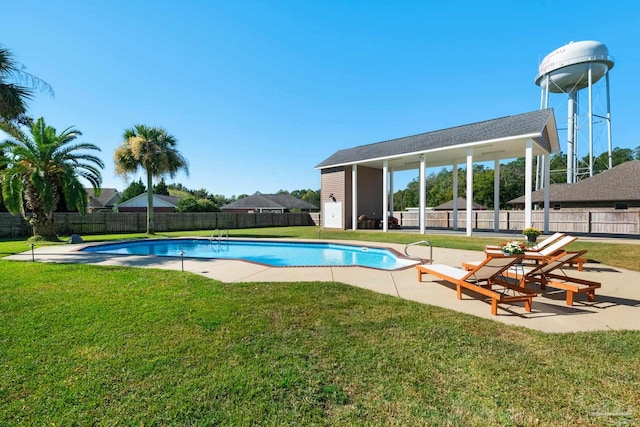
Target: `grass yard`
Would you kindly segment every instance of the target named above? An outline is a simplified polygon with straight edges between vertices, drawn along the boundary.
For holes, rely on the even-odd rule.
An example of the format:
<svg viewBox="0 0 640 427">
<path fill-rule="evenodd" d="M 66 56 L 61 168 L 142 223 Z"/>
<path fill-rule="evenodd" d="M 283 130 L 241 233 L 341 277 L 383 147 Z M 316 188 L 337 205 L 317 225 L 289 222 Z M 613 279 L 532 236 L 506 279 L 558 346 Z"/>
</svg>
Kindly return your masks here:
<svg viewBox="0 0 640 427">
<path fill-rule="evenodd" d="M 563 334 L 545 334 L 336 283 L 263 283 L 225 284 L 196 275 L 175 271 L 0 261 L 0 425 L 525 425 L 632 425 L 640 423 L 640 331 L 618 331 Z M 292 229 L 232 230 L 234 237 L 244 234 L 272 236 L 296 232 Z M 333 238 L 384 241 L 383 233 L 341 233 Z M 12 253 L 30 248 L 26 241 L 0 242 L 0 253 Z M 437 236 L 449 241 L 442 243 L 468 248 L 483 244 L 472 239 Z M 317 228 L 290 237 L 317 238 Z M 594 259 L 607 251 L 594 246 Z M 101 236 L 94 239 L 110 239 L 123 236 Z"/>
</svg>

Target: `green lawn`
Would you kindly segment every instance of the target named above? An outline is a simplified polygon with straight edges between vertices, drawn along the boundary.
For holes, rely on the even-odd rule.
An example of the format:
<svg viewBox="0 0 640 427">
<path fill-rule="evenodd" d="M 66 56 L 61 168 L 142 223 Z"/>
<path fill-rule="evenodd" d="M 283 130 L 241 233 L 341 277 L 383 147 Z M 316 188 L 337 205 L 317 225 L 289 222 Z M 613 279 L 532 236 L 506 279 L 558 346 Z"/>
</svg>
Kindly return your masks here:
<svg viewBox="0 0 640 427">
<path fill-rule="evenodd" d="M 640 331 L 561 334 L 546 334 L 379 294 L 337 283 L 263 283 L 225 284 L 196 275 L 174 271 L 0 261 L 0 425 L 540 425 L 632 425 L 640 423 Z M 312 238 L 317 228 L 296 233 L 295 229 L 239 230 L 232 235 L 245 234 Z M 25 241 L 0 242 L 0 253 L 9 253 L 30 248 Z M 368 240 L 383 233 L 342 233 L 335 237 Z M 473 239 L 457 238 L 453 245 L 479 245 Z"/>
</svg>

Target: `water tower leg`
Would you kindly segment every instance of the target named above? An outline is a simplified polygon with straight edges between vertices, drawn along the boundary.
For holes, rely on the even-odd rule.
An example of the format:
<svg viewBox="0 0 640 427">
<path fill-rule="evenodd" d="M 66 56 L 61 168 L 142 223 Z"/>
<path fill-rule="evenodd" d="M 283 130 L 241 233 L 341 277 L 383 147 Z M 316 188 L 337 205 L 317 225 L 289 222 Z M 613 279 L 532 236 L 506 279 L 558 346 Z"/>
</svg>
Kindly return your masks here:
<svg viewBox="0 0 640 427">
<path fill-rule="evenodd" d="M 592 86 L 593 82 L 592 75 L 592 65 L 593 64 L 589 63 L 588 74 L 588 120 L 589 142 L 589 177 L 593 177 L 593 107 Z"/>
<path fill-rule="evenodd" d="M 609 74 L 608 70 L 605 76 L 606 82 L 606 98 L 607 112 L 606 116 L 607 124 L 608 151 L 608 166 L 610 170 L 613 166 L 612 151 L 611 124 L 610 100 L 609 79 Z"/>
<path fill-rule="evenodd" d="M 544 186 L 544 179 L 545 173 L 544 168 L 547 163 L 544 158 L 550 155 L 542 156 L 538 155 L 536 159 L 536 176 L 535 189 L 538 190 Z M 541 90 L 540 109 L 547 109 L 549 101 L 549 92 L 550 76 L 547 74 L 545 77 L 545 84 L 541 86 Z"/>
<path fill-rule="evenodd" d="M 577 90 L 574 86 L 568 93 L 568 115 L 567 138 L 567 183 L 575 183 L 575 168 L 576 168 L 574 151 L 575 147 L 577 128 L 576 124 L 577 122 Z"/>
</svg>

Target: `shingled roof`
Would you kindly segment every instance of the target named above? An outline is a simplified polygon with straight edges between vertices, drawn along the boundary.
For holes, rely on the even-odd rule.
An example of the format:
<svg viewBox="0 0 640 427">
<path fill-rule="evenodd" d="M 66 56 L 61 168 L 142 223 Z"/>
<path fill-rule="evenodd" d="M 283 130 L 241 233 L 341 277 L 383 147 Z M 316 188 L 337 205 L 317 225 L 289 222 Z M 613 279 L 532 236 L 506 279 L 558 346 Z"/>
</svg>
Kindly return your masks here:
<svg viewBox="0 0 640 427">
<path fill-rule="evenodd" d="M 453 200 L 449 201 L 435 207 L 434 206 L 434 210 L 453 210 L 454 205 Z M 466 210 L 466 198 L 458 197 L 456 201 L 457 210 Z M 487 210 L 486 207 L 475 202 L 472 202 L 472 210 Z"/>
<path fill-rule="evenodd" d="M 356 164 L 377 163 L 370 166 L 380 166 L 381 159 L 390 159 L 405 160 L 405 162 L 398 161 L 392 166 L 397 170 L 414 168 L 420 154 L 425 154 L 427 163 L 433 165 L 451 164 L 452 148 L 461 149 L 453 155 L 457 158 L 464 158 L 467 148 L 474 147 L 474 161 L 486 161 L 495 159 L 496 155 L 502 158 L 524 157 L 524 143 L 529 140 L 535 140 L 534 155 L 559 151 L 555 118 L 552 109 L 541 110 L 464 125 L 355 147 L 338 151 L 316 166 L 319 169 Z M 440 153 L 449 149 L 449 154 L 445 157 Z M 409 160 L 408 156 L 415 156 Z"/>
<path fill-rule="evenodd" d="M 153 194 L 153 204 L 154 208 L 163 207 L 169 207 L 176 208 L 179 202 L 179 198 L 174 196 L 167 195 Z M 145 192 L 123 202 L 118 204 L 118 207 L 137 207 L 141 205 L 147 206 L 147 192 Z"/>
<path fill-rule="evenodd" d="M 97 196 L 92 188 L 85 188 L 89 198 L 88 203 L 88 210 L 111 209 L 119 202 L 120 198 L 120 194 L 117 189 L 113 188 L 102 188 L 99 196 Z"/>
<path fill-rule="evenodd" d="M 607 201 L 611 202 L 622 201 L 640 201 L 640 160 L 634 160 L 625 162 L 613 168 L 572 184 L 554 184 L 549 187 L 550 203 L 573 202 L 596 202 Z M 544 190 L 532 191 L 532 203 L 540 203 L 544 202 Z M 524 204 L 526 198 L 522 196 L 507 202 L 513 205 Z"/>
<path fill-rule="evenodd" d="M 307 210 L 317 210 L 318 207 L 305 201 L 301 200 L 290 195 L 290 194 L 283 193 L 281 194 L 257 194 L 239 199 L 231 203 L 225 205 L 221 207 L 221 210 L 248 209 L 280 209 L 289 210 L 294 209 Z"/>
</svg>

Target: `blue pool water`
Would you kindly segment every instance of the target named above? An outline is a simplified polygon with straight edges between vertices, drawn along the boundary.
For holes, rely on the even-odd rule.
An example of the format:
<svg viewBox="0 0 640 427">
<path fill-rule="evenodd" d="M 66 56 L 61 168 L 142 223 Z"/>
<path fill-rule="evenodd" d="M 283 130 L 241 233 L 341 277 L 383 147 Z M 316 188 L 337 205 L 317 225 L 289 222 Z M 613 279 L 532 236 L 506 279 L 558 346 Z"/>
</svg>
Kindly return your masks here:
<svg viewBox="0 0 640 427">
<path fill-rule="evenodd" d="M 129 255 L 152 255 L 159 256 L 219 259 L 237 259 L 275 266 L 360 266 L 386 270 L 393 270 L 415 265 L 416 261 L 396 256 L 394 252 L 386 249 L 365 247 L 328 243 L 312 243 L 235 240 L 213 241 L 206 239 L 158 239 L 150 240 L 105 244 L 87 247 L 81 250 L 88 252 Z"/>
</svg>

